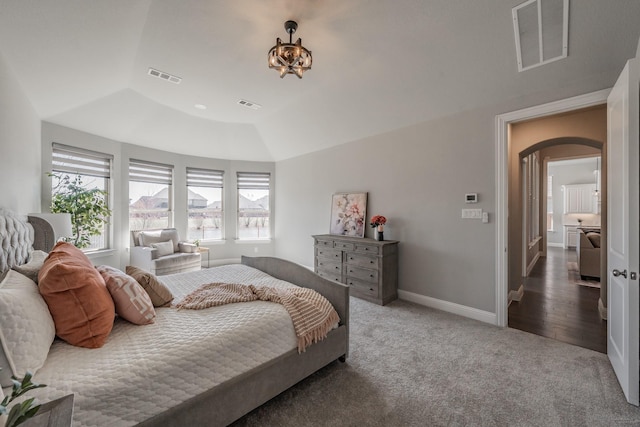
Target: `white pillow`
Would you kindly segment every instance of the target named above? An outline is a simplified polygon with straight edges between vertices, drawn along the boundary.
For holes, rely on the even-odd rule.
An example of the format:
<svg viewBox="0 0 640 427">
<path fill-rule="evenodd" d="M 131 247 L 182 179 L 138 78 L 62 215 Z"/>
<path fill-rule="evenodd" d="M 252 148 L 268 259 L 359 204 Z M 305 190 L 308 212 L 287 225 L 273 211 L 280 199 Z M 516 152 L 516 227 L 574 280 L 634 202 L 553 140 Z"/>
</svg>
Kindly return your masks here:
<svg viewBox="0 0 640 427">
<path fill-rule="evenodd" d="M 172 241 L 164 241 L 166 242 L 162 242 L 151 244 L 151 247 L 157 249 L 157 257 L 160 257 L 173 254 L 174 252 L 174 246 Z"/>
<path fill-rule="evenodd" d="M 34 374 L 42 367 L 47 357 L 51 345 L 55 337 L 55 325 L 46 303 L 40 294 L 37 285 L 29 278 L 11 269 L 0 284 L 0 369 L 0 386 L 7 387 L 12 385 L 10 379 L 12 375 L 22 378 L 27 370 Z"/>
</svg>

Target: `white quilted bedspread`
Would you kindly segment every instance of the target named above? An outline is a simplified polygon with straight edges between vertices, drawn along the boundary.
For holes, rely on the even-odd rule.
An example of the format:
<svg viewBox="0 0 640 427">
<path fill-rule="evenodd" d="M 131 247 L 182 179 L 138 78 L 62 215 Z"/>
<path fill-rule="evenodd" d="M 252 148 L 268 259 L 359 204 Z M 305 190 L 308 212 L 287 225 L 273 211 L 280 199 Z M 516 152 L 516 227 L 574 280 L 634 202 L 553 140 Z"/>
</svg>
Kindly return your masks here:
<svg viewBox="0 0 640 427">
<path fill-rule="evenodd" d="M 282 305 L 270 302 L 256 301 L 214 307 L 202 310 L 177 310 L 173 308 L 158 308 L 155 324 L 138 326 L 118 318 L 104 347 L 97 349 L 87 349 L 75 347 L 58 340 L 54 342 L 44 367 L 35 374 L 35 381 L 49 385 L 28 394 L 37 396 L 42 403 L 71 393 L 75 393 L 74 426 L 128 426 L 133 425 L 295 348 L 297 343 L 291 319 Z M 242 265 L 229 265 L 200 271 L 159 277 L 172 289 L 176 302 L 201 284 L 216 282 L 251 284 L 285 287 L 294 285 L 276 279 L 258 270 Z"/>
</svg>

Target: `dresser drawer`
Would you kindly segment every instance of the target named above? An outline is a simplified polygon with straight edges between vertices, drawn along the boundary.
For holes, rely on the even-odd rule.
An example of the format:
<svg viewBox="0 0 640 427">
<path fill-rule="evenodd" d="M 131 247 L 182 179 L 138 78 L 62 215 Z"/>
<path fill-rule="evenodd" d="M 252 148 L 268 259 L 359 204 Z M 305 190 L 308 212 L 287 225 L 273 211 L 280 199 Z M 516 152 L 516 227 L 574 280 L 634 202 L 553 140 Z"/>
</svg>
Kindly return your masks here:
<svg viewBox="0 0 640 427">
<path fill-rule="evenodd" d="M 315 252 L 316 250 L 316 256 L 319 257 L 333 260 L 337 262 L 342 262 L 342 251 L 335 249 L 323 247 L 316 247 Z"/>
<path fill-rule="evenodd" d="M 372 254 L 376 255 L 379 253 L 379 249 L 377 246 L 364 244 L 358 244 L 360 243 L 356 244 L 355 245 L 355 252 L 362 253 Z"/>
<path fill-rule="evenodd" d="M 320 258 L 316 258 L 316 270 L 320 271 L 321 270 L 327 272 L 333 272 L 333 274 L 337 274 L 340 277 L 342 273 L 342 265 L 340 262 L 336 262 Z"/>
<path fill-rule="evenodd" d="M 353 278 L 361 280 L 368 282 L 373 282 L 378 283 L 378 271 L 374 270 L 368 269 L 347 265 L 346 270 L 346 275 L 349 280 Z"/>
<path fill-rule="evenodd" d="M 373 256 L 362 254 L 356 253 L 352 253 L 346 254 L 346 260 L 347 264 L 352 265 L 374 269 L 378 269 L 378 256 Z"/>
<path fill-rule="evenodd" d="M 316 268 L 316 274 L 328 280 L 336 282 L 342 283 L 342 276 L 340 271 L 331 270 L 323 269 Z"/>
<path fill-rule="evenodd" d="M 345 242 L 335 241 L 334 244 L 334 248 L 339 249 L 337 250 L 353 251 L 354 249 L 354 244 L 349 242 Z"/>
<path fill-rule="evenodd" d="M 325 239 L 316 239 L 315 247 L 322 247 L 333 248 L 334 244 L 334 242 L 333 240 Z"/>
<path fill-rule="evenodd" d="M 354 279 L 349 278 L 347 281 L 347 285 L 349 285 L 353 291 L 354 294 L 363 294 L 370 297 L 377 298 L 378 296 L 378 283 L 369 283 Z"/>
</svg>

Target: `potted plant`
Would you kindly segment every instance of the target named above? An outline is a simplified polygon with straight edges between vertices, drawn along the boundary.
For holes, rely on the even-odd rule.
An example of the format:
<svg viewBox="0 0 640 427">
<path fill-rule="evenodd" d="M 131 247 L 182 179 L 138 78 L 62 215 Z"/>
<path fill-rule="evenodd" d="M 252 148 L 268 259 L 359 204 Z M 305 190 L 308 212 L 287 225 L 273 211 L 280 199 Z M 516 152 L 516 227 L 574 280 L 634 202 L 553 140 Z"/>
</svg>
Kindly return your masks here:
<svg viewBox="0 0 640 427">
<path fill-rule="evenodd" d="M 55 184 L 52 197 L 51 208 L 51 213 L 70 213 L 71 217 L 73 236 L 68 241 L 80 249 L 90 247 L 90 237 L 101 234 L 103 226 L 108 222 L 111 212 L 107 204 L 107 192 L 97 188 L 87 189 L 83 184 L 82 175 L 75 175 L 75 179 L 68 175 L 49 173 L 49 176 L 53 178 Z"/>
<path fill-rule="evenodd" d="M 0 424 L 5 420 L 5 427 L 12 427 L 17 426 L 23 423 L 28 419 L 36 415 L 41 405 L 34 405 L 35 398 L 30 398 L 15 404 L 9 410 L 8 406 L 16 399 L 31 390 L 38 388 L 47 387 L 43 384 L 36 384 L 31 381 L 33 375 L 27 371 L 23 379 L 12 377 L 13 388 L 10 396 L 5 396 L 0 405 Z"/>
</svg>

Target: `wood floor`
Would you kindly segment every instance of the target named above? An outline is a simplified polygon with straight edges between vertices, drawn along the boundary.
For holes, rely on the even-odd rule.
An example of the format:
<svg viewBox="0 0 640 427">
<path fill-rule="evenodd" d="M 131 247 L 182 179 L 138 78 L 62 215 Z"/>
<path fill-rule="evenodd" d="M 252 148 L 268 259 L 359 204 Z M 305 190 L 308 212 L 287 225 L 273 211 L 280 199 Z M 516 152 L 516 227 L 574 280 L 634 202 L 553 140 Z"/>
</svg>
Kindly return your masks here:
<svg viewBox="0 0 640 427">
<path fill-rule="evenodd" d="M 605 353 L 607 342 L 607 322 L 600 319 L 598 308 L 600 289 L 576 285 L 568 280 L 567 262 L 576 261 L 576 254 L 574 250 L 566 250 L 562 248 L 548 247 L 547 258 L 541 258 L 524 282 L 524 296 L 520 302 L 515 301 L 510 304 L 508 325 L 510 327 Z"/>
</svg>

